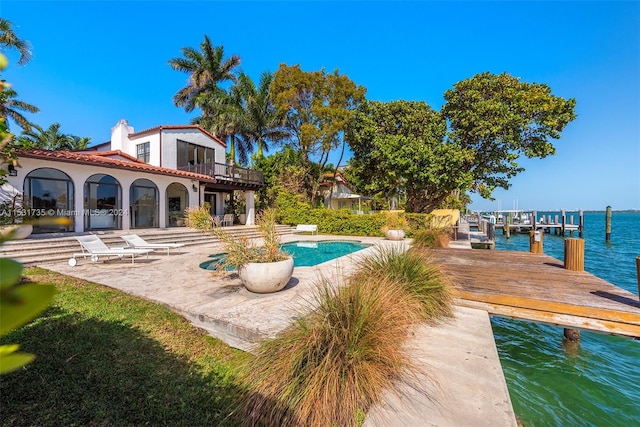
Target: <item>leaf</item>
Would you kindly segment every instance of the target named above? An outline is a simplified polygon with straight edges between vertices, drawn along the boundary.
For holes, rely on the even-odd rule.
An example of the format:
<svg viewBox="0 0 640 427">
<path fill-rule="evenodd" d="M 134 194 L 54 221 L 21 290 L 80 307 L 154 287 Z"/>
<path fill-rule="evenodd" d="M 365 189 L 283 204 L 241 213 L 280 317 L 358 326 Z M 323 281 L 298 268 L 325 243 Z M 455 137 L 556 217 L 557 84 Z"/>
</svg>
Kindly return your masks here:
<svg viewBox="0 0 640 427">
<path fill-rule="evenodd" d="M 2 272 L 0 275 L 0 291 L 4 291 L 13 285 L 17 283 L 20 279 L 22 271 L 22 264 L 12 259 L 4 258 L 0 258 L 0 271 Z"/>
<path fill-rule="evenodd" d="M 15 287 L 14 289 L 2 292 L 0 300 L 0 336 L 4 335 L 10 331 L 28 322 L 45 309 L 46 309 L 55 293 L 55 287 L 51 285 L 25 284 Z"/>
<path fill-rule="evenodd" d="M 0 346 L 0 374 L 4 374 L 15 370 L 29 363 L 35 359 L 35 355 L 27 353 L 14 353 L 20 346 L 16 344 L 12 344 L 10 345 L 4 345 Z"/>
</svg>

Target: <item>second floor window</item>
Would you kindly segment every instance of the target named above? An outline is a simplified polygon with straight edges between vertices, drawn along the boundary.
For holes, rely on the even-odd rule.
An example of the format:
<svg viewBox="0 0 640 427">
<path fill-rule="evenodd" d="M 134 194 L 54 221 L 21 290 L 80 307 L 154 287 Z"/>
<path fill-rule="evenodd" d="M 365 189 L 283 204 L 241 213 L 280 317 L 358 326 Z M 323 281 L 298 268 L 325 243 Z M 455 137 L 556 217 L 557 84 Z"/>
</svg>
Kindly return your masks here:
<svg viewBox="0 0 640 427">
<path fill-rule="evenodd" d="M 177 167 L 182 168 L 193 165 L 208 163 L 214 162 L 214 149 L 179 140 L 177 140 Z"/>
<path fill-rule="evenodd" d="M 147 163 L 149 163 L 150 159 L 150 143 L 148 142 L 146 143 L 138 144 L 137 147 L 137 159 L 143 161 Z"/>
</svg>

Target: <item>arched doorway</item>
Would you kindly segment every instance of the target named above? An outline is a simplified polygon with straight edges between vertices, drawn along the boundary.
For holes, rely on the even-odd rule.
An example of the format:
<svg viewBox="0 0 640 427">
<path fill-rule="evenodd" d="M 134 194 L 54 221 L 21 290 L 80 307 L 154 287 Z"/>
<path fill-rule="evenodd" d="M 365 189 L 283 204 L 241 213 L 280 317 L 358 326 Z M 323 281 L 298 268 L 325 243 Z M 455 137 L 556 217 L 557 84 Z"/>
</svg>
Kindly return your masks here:
<svg viewBox="0 0 640 427">
<path fill-rule="evenodd" d="M 65 173 L 57 169 L 49 168 L 39 168 L 28 173 L 24 182 L 24 193 L 25 207 L 42 214 L 37 216 L 49 219 L 60 218 L 65 218 L 69 220 L 63 222 L 47 221 L 35 224 L 33 228 L 34 233 L 69 231 L 74 231 L 74 187 L 71 178 Z"/>
<path fill-rule="evenodd" d="M 158 204 L 159 193 L 156 185 L 151 181 L 147 179 L 138 179 L 131 184 L 130 191 L 130 202 L 131 228 L 156 228 L 159 226 L 158 222 L 159 218 L 158 213 L 159 209 Z"/>
<path fill-rule="evenodd" d="M 167 211 L 166 223 L 168 227 L 184 226 L 184 212 L 188 204 L 188 198 L 189 196 L 187 188 L 183 185 L 179 183 L 173 183 L 168 186 L 166 191 Z"/>
<path fill-rule="evenodd" d="M 122 198 L 121 187 L 119 183 L 114 177 L 104 174 L 94 174 L 85 181 L 84 188 L 84 230 L 114 229 L 121 229 L 123 212 L 122 207 Z"/>
</svg>

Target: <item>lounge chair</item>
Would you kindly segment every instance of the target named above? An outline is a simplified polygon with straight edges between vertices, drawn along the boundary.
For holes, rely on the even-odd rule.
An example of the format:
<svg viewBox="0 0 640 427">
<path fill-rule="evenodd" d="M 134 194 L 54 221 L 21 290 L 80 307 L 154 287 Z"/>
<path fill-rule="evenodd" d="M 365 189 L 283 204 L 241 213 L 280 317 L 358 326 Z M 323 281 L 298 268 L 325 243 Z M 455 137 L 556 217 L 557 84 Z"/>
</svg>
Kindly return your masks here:
<svg viewBox="0 0 640 427">
<path fill-rule="evenodd" d="M 136 255 L 147 255 L 154 250 L 150 249 L 141 249 L 118 247 L 109 248 L 97 235 L 87 235 L 85 236 L 76 236 L 76 238 L 80 244 L 82 249 L 82 253 L 74 253 L 72 257 L 68 260 L 68 264 L 73 267 L 77 264 L 76 257 L 90 257 L 92 262 L 97 262 L 100 256 L 115 256 L 122 258 L 125 256 L 131 256 L 132 264 Z"/>
<path fill-rule="evenodd" d="M 122 235 L 121 237 L 127 244 L 126 248 L 145 249 L 166 249 L 168 255 L 171 248 L 179 248 L 184 246 L 184 244 L 178 243 L 149 243 L 139 236 L 135 234 L 129 235 Z"/>
</svg>

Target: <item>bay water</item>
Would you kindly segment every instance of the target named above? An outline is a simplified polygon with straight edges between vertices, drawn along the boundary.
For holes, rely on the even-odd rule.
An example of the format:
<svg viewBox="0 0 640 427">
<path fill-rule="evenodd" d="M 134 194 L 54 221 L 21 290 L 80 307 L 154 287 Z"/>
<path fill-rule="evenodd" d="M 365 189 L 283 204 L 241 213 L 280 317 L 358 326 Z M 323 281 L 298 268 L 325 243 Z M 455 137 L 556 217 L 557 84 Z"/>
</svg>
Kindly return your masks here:
<svg viewBox="0 0 640 427">
<path fill-rule="evenodd" d="M 500 359 L 516 414 L 524 426 L 586 426 L 619 427 L 640 426 L 640 341 L 596 333 L 582 331 L 580 346 L 566 345 L 563 340 L 563 328 L 496 317 L 492 317 L 492 326 Z M 635 258 L 640 255 L 640 211 L 613 211 L 610 243 L 605 242 L 605 211 L 599 212 L 585 212 L 585 271 L 638 295 L 638 285 Z M 520 234 L 507 239 L 498 231 L 496 235 L 496 250 L 529 251 L 529 236 Z M 544 253 L 563 262 L 564 255 L 564 237 L 546 234 L 542 237 Z M 578 212 L 566 214 L 574 216 L 577 224 Z M 553 213 L 539 212 L 539 216 Z"/>
</svg>

